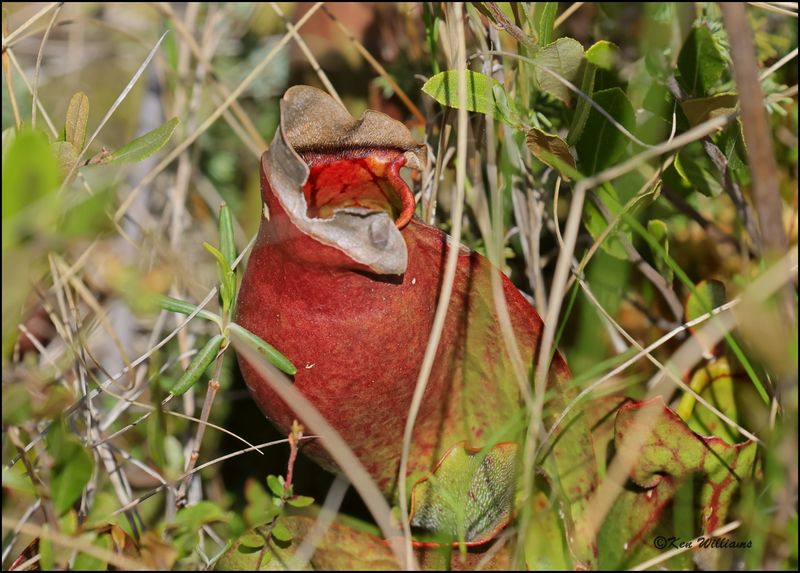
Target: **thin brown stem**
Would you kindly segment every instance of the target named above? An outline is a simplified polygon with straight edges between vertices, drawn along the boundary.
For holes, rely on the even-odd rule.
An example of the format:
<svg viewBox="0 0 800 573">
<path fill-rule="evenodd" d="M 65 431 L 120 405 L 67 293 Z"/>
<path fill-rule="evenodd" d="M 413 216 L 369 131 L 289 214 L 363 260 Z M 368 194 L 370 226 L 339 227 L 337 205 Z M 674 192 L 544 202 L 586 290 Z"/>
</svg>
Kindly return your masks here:
<svg viewBox="0 0 800 573">
<path fill-rule="evenodd" d="M 745 144 L 748 150 L 748 163 L 752 176 L 752 193 L 766 256 L 772 260 L 786 253 L 788 245 L 782 217 L 783 208 L 779 190 L 779 172 L 775 159 L 772 138 L 764 105 L 764 96 L 759 79 L 759 72 L 752 30 L 748 21 L 745 4 L 721 2 L 720 6 L 723 20 L 729 39 L 735 79 L 738 90 Z M 784 288 L 782 292 L 785 321 L 785 328 L 794 323 L 795 313 L 792 289 Z"/>
</svg>

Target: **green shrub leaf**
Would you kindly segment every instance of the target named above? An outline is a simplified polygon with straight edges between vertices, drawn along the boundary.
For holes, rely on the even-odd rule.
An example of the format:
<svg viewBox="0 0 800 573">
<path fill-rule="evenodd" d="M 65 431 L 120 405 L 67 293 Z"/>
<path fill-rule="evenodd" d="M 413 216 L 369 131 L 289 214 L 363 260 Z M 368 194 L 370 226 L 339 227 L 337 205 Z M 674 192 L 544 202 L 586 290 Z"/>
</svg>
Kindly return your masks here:
<svg viewBox="0 0 800 573">
<path fill-rule="evenodd" d="M 101 164 L 121 164 L 141 161 L 160 150 L 170 139 L 179 122 L 179 118 L 173 118 L 164 124 L 139 137 L 122 147 L 101 158 L 98 163 Z"/>
</svg>

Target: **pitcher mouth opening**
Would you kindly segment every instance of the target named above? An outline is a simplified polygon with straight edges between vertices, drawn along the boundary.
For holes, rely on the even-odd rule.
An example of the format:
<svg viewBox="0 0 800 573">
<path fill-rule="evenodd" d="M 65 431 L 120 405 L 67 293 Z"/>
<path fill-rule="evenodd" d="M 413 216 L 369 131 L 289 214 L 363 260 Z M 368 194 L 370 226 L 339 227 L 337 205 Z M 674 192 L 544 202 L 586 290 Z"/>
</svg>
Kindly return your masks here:
<svg viewBox="0 0 800 573">
<path fill-rule="evenodd" d="M 385 211 L 391 218 L 399 230 L 405 227 L 413 217 L 415 208 L 415 197 L 399 173 L 407 161 L 405 152 L 399 149 L 383 148 L 353 148 L 327 151 L 297 150 L 309 169 L 309 174 L 303 190 L 307 206 L 307 217 L 329 219 L 338 210 L 346 208 L 360 208 L 372 211 Z"/>
</svg>

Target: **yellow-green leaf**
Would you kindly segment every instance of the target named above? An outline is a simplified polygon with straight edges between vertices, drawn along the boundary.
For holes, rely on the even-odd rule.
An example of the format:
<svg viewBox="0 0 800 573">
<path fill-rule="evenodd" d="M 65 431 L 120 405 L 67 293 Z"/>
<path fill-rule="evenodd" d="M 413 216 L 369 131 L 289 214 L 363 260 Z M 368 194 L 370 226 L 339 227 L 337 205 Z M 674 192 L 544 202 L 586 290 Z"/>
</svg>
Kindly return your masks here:
<svg viewBox="0 0 800 573">
<path fill-rule="evenodd" d="M 501 84 L 492 78 L 483 74 L 469 70 L 466 70 L 466 110 L 489 115 L 512 125 L 517 124 L 514 120 L 509 100 Z M 458 109 L 460 105 L 460 98 L 458 90 L 459 75 L 457 71 L 450 70 L 437 74 L 429 79 L 422 87 L 422 91 L 429 95 L 442 105 Z"/>
<path fill-rule="evenodd" d="M 72 96 L 69 103 L 66 116 L 64 132 L 64 141 L 70 144 L 76 149 L 80 151 L 83 147 L 85 142 L 89 113 L 89 99 L 87 95 L 81 91 Z"/>
<path fill-rule="evenodd" d="M 600 40 L 586 50 L 585 57 L 588 62 L 599 68 L 606 70 L 612 70 L 615 64 L 619 54 L 619 48 L 614 44 L 605 40 Z"/>
</svg>

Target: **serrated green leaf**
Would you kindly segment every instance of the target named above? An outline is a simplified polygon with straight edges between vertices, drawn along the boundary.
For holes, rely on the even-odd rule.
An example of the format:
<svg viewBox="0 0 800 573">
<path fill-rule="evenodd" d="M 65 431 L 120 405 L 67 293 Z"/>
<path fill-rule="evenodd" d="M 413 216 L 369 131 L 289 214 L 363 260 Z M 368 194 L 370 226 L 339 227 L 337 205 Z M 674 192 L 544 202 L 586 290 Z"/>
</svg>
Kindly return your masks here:
<svg viewBox="0 0 800 573">
<path fill-rule="evenodd" d="M 603 69 L 608 71 L 613 69 L 619 56 L 619 48 L 611 42 L 604 40 L 600 40 L 587 49 L 585 55 L 586 61 L 592 64 L 598 68 Z"/>
<path fill-rule="evenodd" d="M 64 131 L 64 141 L 72 146 L 80 152 L 83 148 L 85 142 L 89 113 L 89 99 L 87 95 L 81 91 L 72 96 L 68 105 L 66 116 Z"/>
<path fill-rule="evenodd" d="M 592 107 L 587 118 L 583 132 L 580 139 L 576 145 L 581 171 L 586 175 L 592 175 L 604 169 L 613 165 L 622 157 L 629 142 L 628 136 L 623 133 L 596 109 Z M 593 98 L 596 104 L 606 111 L 616 121 L 629 131 L 633 130 L 635 123 L 635 116 L 633 108 L 624 91 L 616 87 L 594 93 Z"/>
<path fill-rule="evenodd" d="M 284 495 L 285 491 L 283 478 L 278 476 L 272 475 L 268 475 L 266 479 L 267 484 L 270 490 L 276 497 L 280 498 Z"/>
<path fill-rule="evenodd" d="M 511 113 L 509 101 L 501 84 L 492 78 L 477 72 L 466 70 L 466 106 L 467 110 L 492 116 L 513 126 L 517 124 L 509 114 Z M 458 109 L 460 103 L 458 89 L 459 73 L 455 71 L 446 71 L 435 75 L 423 85 L 422 91 L 429 95 L 442 105 Z"/>
<path fill-rule="evenodd" d="M 292 506 L 300 508 L 309 506 L 314 503 L 314 498 L 308 496 L 296 495 L 287 499 L 287 503 Z"/>
<path fill-rule="evenodd" d="M 280 522 L 276 522 L 271 532 L 272 536 L 277 540 L 283 542 L 287 542 L 293 540 L 293 534 L 284 524 Z"/>
<path fill-rule="evenodd" d="M 99 164 L 122 164 L 140 161 L 159 151 L 170 139 L 173 133 L 180 121 L 178 118 L 173 118 L 164 124 L 137 138 L 120 148 L 110 153 L 106 156 L 100 159 Z"/>
<path fill-rule="evenodd" d="M 678 57 L 677 65 L 679 72 L 679 81 L 684 90 L 690 94 L 699 97 L 707 94 L 719 81 L 727 66 L 727 62 L 714 41 L 711 32 L 707 26 L 701 25 L 692 29 L 683 46 Z"/>
<path fill-rule="evenodd" d="M 530 128 L 526 134 L 526 143 L 531 153 L 541 161 L 550 166 L 559 169 L 557 163 L 553 161 L 553 156 L 564 162 L 574 168 L 576 165 L 574 158 L 570 152 L 569 147 L 565 141 L 556 135 L 550 134 L 536 128 Z M 569 177 L 562 173 L 567 179 Z"/>
<path fill-rule="evenodd" d="M 228 327 L 232 333 L 238 335 L 245 342 L 264 356 L 275 366 L 286 374 L 291 375 L 296 374 L 297 370 L 293 363 L 274 347 L 256 335 L 236 323 L 230 323 Z"/>
<path fill-rule="evenodd" d="M 575 84 L 584 55 L 583 46 L 573 38 L 563 37 L 539 50 L 533 58 L 535 63 L 534 76 L 539 89 L 565 102 L 569 102 L 571 98 L 571 92 L 563 83 L 553 76 L 553 73 Z"/>
</svg>

